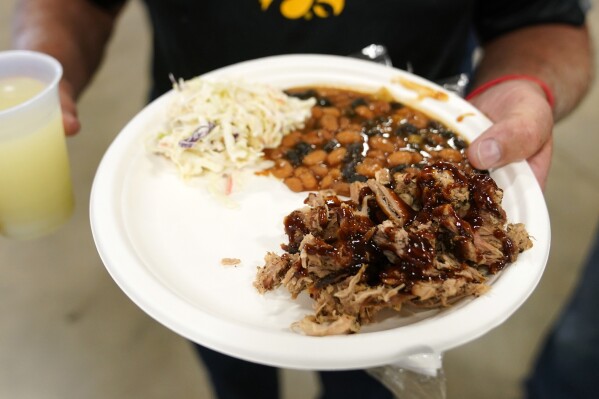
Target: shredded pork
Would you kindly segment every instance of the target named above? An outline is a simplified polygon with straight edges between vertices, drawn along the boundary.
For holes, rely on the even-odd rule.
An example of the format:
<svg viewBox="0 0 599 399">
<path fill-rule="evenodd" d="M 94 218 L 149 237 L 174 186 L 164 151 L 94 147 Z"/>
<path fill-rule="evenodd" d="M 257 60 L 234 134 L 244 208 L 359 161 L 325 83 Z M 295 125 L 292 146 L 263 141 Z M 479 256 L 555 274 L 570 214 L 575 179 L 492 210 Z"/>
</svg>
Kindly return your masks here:
<svg viewBox="0 0 599 399">
<path fill-rule="evenodd" d="M 344 200 L 330 192 L 310 193 L 305 201 L 306 206 L 290 213 L 285 219 L 285 228 L 289 241 L 281 247 L 286 251 L 280 255 L 271 252 L 266 255 L 264 267 L 259 268 L 255 284 L 261 294 L 284 286 L 294 298 L 306 291 L 314 301 L 314 313 L 295 323 L 293 328 L 306 334 L 318 336 L 359 332 L 362 325 L 372 323 L 382 309 L 401 310 L 403 306 L 434 307 L 448 306 L 461 298 L 480 295 L 488 290 L 487 278 L 517 259 L 519 253 L 531 247 L 532 243 L 523 225 L 508 223 L 501 205 L 502 192 L 488 174 L 473 170 L 464 171 L 449 163 L 439 162 L 420 168 L 408 168 L 391 176 L 388 171 L 382 171 L 366 182 L 354 182 L 350 188 L 350 199 Z"/>
</svg>

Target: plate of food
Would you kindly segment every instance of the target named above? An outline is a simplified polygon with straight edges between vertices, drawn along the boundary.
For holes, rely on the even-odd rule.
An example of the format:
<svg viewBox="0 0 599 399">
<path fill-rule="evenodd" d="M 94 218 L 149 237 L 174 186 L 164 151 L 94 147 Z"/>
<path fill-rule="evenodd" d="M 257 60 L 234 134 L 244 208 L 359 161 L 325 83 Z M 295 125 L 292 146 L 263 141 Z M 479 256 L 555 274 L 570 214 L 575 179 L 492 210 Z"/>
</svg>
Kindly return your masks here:
<svg viewBox="0 0 599 399">
<path fill-rule="evenodd" d="M 466 101 L 428 81 L 407 72 L 363 60 L 327 55 L 284 55 L 242 62 L 187 81 L 173 79 L 173 90 L 148 105 L 123 128 L 105 154 L 94 178 L 90 207 L 92 230 L 97 249 L 110 275 L 131 300 L 154 319 L 188 339 L 228 355 L 263 364 L 289 368 L 331 370 L 363 368 L 393 363 L 412 354 L 443 352 L 477 338 L 504 322 L 531 294 L 542 275 L 549 253 L 550 227 L 543 195 L 528 165 L 521 161 L 493 171 L 478 171 L 470 167 L 464 154 L 468 144 L 492 123 Z"/>
</svg>

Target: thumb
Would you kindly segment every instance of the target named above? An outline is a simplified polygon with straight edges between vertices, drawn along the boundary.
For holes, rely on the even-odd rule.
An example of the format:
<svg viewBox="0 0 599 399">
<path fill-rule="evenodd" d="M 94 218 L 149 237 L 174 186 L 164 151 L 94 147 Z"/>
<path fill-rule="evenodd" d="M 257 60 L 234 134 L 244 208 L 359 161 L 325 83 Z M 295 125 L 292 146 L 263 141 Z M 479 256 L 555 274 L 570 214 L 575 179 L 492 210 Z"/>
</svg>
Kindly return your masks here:
<svg viewBox="0 0 599 399">
<path fill-rule="evenodd" d="M 538 120 L 515 115 L 515 116 L 502 120 L 494 124 L 472 143 L 468 150 L 468 156 L 473 166 L 479 169 L 487 169 L 499 167 L 509 163 L 519 161 L 530 158 L 538 152 L 549 139 L 551 135 L 551 129 Z"/>
<path fill-rule="evenodd" d="M 472 142 L 468 150 L 468 157 L 473 166 L 480 169 L 486 169 L 499 167 L 514 162 L 532 158 L 544 148 L 551 139 L 553 127 L 553 118 L 551 108 L 544 97 L 516 86 L 509 90 L 500 90 L 484 93 L 472 102 L 494 121 L 493 125 Z"/>
</svg>

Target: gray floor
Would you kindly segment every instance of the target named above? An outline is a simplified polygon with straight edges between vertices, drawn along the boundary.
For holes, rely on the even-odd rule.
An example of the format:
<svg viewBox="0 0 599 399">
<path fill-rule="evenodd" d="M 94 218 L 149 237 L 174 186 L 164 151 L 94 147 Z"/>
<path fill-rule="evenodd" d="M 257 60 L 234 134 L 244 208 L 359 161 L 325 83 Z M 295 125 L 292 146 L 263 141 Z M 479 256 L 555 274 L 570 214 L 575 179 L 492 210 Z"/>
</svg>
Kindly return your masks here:
<svg viewBox="0 0 599 399">
<path fill-rule="evenodd" d="M 0 238 L 0 398 L 24 399 L 29 398 L 212 398 L 202 367 L 196 361 L 186 341 L 152 320 L 129 301 L 108 276 L 95 250 L 88 219 L 88 200 L 94 173 L 103 153 L 117 132 L 143 106 L 149 38 L 142 8 L 135 0 L 124 15 L 109 49 L 107 59 L 92 85 L 80 101 L 80 115 L 84 125 L 81 135 L 68 139 L 78 206 L 73 219 L 56 234 L 31 242 L 15 242 Z M 599 89 L 595 86 L 588 97 L 575 113 L 557 127 L 554 162 L 546 197 L 552 221 L 552 249 L 546 273 L 538 288 L 521 309 L 503 325 L 476 341 L 446 353 L 445 362 L 450 399 L 492 399 L 521 398 L 520 385 L 545 332 L 572 289 L 599 215 L 599 156 L 593 155 L 599 147 Z M 283 374 L 285 399 L 312 398 L 318 388 L 312 373 L 285 370 Z M 10 12 L 15 0 L 3 0 L 0 4 L 0 50 L 9 48 Z M 599 24 L 599 9 L 591 13 L 591 23 Z"/>
</svg>

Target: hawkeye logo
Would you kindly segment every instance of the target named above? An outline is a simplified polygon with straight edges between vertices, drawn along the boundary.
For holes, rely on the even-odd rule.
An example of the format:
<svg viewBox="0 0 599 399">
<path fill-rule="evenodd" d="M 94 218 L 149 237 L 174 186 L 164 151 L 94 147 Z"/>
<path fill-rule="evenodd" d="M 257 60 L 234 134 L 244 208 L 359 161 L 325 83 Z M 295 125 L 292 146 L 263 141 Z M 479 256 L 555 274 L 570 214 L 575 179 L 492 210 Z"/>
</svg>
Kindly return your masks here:
<svg viewBox="0 0 599 399">
<path fill-rule="evenodd" d="M 275 1 L 275 4 L 279 5 L 279 9 L 282 15 L 288 19 L 297 19 L 301 18 L 310 19 L 315 16 L 319 18 L 326 18 L 332 16 L 338 16 L 343 11 L 345 4 L 345 0 L 284 0 L 280 1 Z M 273 2 L 273 0 L 260 0 L 262 10 L 265 11 L 269 9 Z"/>
</svg>

